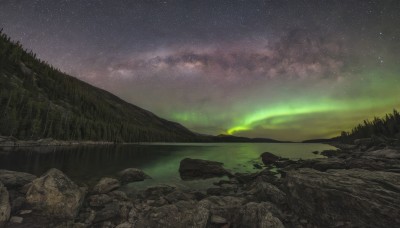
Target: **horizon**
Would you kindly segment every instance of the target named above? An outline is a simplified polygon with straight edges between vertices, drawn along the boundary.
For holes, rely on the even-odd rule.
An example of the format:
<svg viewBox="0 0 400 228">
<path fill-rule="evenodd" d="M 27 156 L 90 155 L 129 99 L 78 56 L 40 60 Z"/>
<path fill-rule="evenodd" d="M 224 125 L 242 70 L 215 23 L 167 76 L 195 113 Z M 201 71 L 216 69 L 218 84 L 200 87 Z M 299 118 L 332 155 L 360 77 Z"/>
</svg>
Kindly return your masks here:
<svg viewBox="0 0 400 228">
<path fill-rule="evenodd" d="M 390 1 L 371 3 L 360 1 L 351 1 L 341 4 L 330 2 L 323 5 L 317 1 L 289 1 L 285 4 L 273 1 L 256 1 L 249 4 L 237 1 L 203 2 L 155 1 L 149 4 L 142 1 L 131 3 L 121 0 L 111 4 L 106 1 L 92 6 L 90 2 L 38 1 L 33 2 L 24 0 L 17 2 L 11 1 L 0 3 L 0 25 L 11 38 L 36 53 L 38 57 L 64 72 L 81 80 L 110 92 L 128 102 L 150 111 L 163 118 L 177 122 L 195 132 L 214 135 L 225 134 L 255 138 L 270 138 L 278 140 L 298 141 L 339 136 L 341 131 L 348 131 L 364 120 L 382 116 L 400 107 L 397 95 L 400 90 L 400 32 L 398 11 L 400 4 Z"/>
</svg>

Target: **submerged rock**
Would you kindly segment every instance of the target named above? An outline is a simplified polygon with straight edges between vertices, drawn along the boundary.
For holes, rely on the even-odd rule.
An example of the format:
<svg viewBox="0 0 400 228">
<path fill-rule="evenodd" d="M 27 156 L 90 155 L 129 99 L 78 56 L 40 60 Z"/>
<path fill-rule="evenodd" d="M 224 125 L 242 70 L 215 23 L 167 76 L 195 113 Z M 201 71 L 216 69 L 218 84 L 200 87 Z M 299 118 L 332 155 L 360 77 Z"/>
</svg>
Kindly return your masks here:
<svg viewBox="0 0 400 228">
<path fill-rule="evenodd" d="M 151 177 L 144 173 L 142 170 L 134 168 L 127 168 L 119 173 L 120 179 L 120 180 L 123 184 L 126 183 L 140 181 L 142 181 L 146 179 L 150 179 Z"/>
<path fill-rule="evenodd" d="M 93 193 L 104 194 L 105 194 L 114 190 L 118 189 L 120 186 L 120 182 L 116 179 L 105 177 L 104 176 L 93 188 Z"/>
<path fill-rule="evenodd" d="M 261 158 L 263 163 L 266 165 L 270 165 L 279 160 L 280 158 L 280 157 L 273 154 L 269 152 L 265 152 L 261 154 Z"/>
<path fill-rule="evenodd" d="M 84 198 L 85 191 L 80 188 L 63 173 L 56 169 L 50 169 L 49 171 L 39 178 L 35 179 L 29 189 L 26 195 L 27 202 L 40 214 L 62 219 L 71 219 L 75 217 L 78 212 Z"/>
<path fill-rule="evenodd" d="M 233 176 L 227 170 L 223 168 L 223 163 L 214 161 L 203 160 L 199 159 L 195 159 L 185 158 L 180 163 L 179 172 L 182 180 L 204 179 L 216 177 L 227 176 Z"/>
<path fill-rule="evenodd" d="M 0 181 L 8 188 L 16 188 L 21 187 L 31 182 L 38 177 L 35 177 L 37 176 L 28 173 L 20 172 L 5 170 L 0 170 Z"/>
<path fill-rule="evenodd" d="M 4 183 L 0 182 L 0 226 L 1 228 L 4 224 L 6 222 L 9 220 L 11 211 L 11 208 L 9 200 L 9 194 L 6 188 L 3 184 Z"/>
<path fill-rule="evenodd" d="M 340 170 L 329 170 L 325 172 L 321 172 L 311 169 L 300 169 L 295 171 L 288 171 L 286 179 L 286 185 L 288 193 L 289 206 L 298 214 L 303 216 L 313 223 L 322 227 L 326 227 L 337 226 L 341 224 L 347 227 L 400 227 L 400 193 L 400 174 L 387 172 L 375 171 L 369 171 L 360 169 Z"/>
</svg>

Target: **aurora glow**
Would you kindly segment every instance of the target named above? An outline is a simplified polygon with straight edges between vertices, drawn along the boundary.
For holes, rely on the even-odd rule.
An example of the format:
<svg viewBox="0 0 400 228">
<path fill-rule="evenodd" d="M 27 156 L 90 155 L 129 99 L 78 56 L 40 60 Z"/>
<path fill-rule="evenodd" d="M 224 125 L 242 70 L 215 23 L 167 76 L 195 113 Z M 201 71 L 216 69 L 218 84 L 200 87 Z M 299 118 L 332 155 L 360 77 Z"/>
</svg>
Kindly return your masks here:
<svg viewBox="0 0 400 228">
<path fill-rule="evenodd" d="M 280 1 L 257 0 L 253 1 L 204 0 L 200 1 L 147 1 L 105 0 L 91 1 L 31 0 L 9 1 L 0 1 L 0 26 L 9 35 L 37 53 L 39 57 L 68 73 L 111 92 L 134 104 L 149 110 L 167 119 L 179 122 L 193 131 L 206 134 L 230 134 L 252 137 L 265 137 L 286 140 L 298 140 L 333 137 L 352 127 L 365 119 L 383 115 L 395 108 L 400 109 L 400 2 L 396 0 L 368 1 L 359 0 L 333 1 L 304 0 Z"/>
</svg>

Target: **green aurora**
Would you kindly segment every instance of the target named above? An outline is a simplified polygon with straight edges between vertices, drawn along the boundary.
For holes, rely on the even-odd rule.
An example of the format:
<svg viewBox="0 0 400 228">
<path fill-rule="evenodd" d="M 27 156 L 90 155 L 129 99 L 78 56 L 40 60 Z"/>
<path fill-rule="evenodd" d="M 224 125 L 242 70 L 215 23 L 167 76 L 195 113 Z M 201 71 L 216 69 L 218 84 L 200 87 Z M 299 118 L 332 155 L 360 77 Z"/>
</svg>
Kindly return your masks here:
<svg viewBox="0 0 400 228">
<path fill-rule="evenodd" d="M 346 78 L 341 82 L 333 81 L 328 79 L 326 83 L 331 86 L 324 86 L 320 89 L 310 86 L 292 91 L 294 93 L 281 100 L 278 94 L 274 100 L 267 100 L 264 105 L 260 108 L 261 99 L 245 100 L 240 105 L 246 111 L 237 116 L 234 114 L 225 128 L 218 133 L 232 135 L 256 137 L 269 137 L 284 140 L 302 140 L 316 138 L 329 138 L 339 135 L 341 131 L 349 131 L 356 125 L 366 119 L 370 119 L 377 116 L 382 116 L 392 110 L 400 107 L 399 93 L 400 89 L 400 74 L 379 70 L 366 72 L 357 76 L 353 75 Z M 182 112 L 171 115 L 173 119 L 182 123 L 187 126 L 197 126 L 213 124 L 213 118 L 193 112 Z M 250 108 L 253 101 L 257 101 L 254 109 Z M 221 118 L 230 118 L 225 113 Z M 284 82 L 290 87 L 290 82 Z M 267 85 L 266 89 L 273 89 Z M 312 83 L 312 79 L 306 83 Z"/>
</svg>

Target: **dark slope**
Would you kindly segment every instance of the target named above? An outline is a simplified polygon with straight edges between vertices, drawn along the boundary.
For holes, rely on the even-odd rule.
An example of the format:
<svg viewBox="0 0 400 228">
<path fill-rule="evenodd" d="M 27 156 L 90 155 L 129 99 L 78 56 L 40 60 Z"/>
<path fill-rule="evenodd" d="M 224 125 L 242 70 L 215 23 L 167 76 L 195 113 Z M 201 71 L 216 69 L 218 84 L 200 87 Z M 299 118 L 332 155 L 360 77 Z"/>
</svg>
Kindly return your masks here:
<svg viewBox="0 0 400 228">
<path fill-rule="evenodd" d="M 179 124 L 158 117 L 150 112 L 128 103 L 106 91 L 102 90 L 63 73 L 44 62 L 37 59 L 35 54 L 26 52 L 19 43 L 14 43 L 5 35 L 1 32 L 0 43 L 0 135 L 13 136 L 20 139 L 52 138 L 66 140 L 123 141 L 127 142 L 150 141 L 198 141 L 199 137 Z"/>
</svg>

